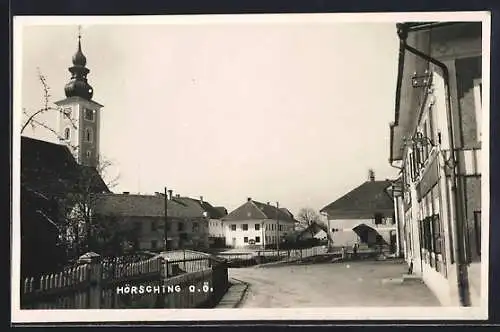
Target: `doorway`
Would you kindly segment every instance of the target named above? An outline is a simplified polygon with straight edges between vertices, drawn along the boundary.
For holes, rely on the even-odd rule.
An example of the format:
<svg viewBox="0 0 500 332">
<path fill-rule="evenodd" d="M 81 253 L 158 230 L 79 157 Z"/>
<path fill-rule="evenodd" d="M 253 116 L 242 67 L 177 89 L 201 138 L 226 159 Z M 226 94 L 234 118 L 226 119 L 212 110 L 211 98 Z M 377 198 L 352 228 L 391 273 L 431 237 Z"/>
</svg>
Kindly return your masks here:
<svg viewBox="0 0 500 332">
<path fill-rule="evenodd" d="M 396 249 L 397 243 L 397 238 L 396 231 L 390 231 L 390 249 L 391 253 L 396 253 L 397 247 Z"/>
</svg>

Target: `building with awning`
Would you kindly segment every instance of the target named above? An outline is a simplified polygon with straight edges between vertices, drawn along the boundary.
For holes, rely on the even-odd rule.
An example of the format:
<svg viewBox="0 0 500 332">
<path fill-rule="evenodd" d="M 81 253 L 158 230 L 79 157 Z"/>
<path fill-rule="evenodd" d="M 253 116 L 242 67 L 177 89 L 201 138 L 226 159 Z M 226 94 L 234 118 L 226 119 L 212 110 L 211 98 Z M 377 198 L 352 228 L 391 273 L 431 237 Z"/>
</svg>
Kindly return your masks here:
<svg viewBox="0 0 500 332">
<path fill-rule="evenodd" d="M 394 207 L 392 198 L 388 190 L 391 188 L 393 181 L 387 179 L 383 180 L 376 180 L 373 171 L 370 170 L 368 180 L 333 202 L 322 208 L 320 212 L 326 214 L 328 221 L 328 230 L 333 242 L 331 246 L 338 247 L 349 247 L 355 244 L 365 244 L 370 247 L 374 247 L 382 243 L 386 244 L 389 250 L 395 254 L 398 250 L 397 229 L 396 222 L 394 218 Z"/>
</svg>

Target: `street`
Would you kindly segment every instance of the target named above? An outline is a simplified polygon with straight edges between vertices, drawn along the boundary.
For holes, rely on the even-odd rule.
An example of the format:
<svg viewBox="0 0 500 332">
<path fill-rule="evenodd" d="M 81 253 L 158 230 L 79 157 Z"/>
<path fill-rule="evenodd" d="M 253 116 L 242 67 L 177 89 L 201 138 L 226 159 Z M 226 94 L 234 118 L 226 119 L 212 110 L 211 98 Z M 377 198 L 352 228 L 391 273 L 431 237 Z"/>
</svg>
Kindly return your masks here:
<svg viewBox="0 0 500 332">
<path fill-rule="evenodd" d="M 305 265 L 293 265 L 262 268 L 237 268 L 229 269 L 229 277 L 249 283 L 250 285 L 240 308 L 264 308 L 358 306 L 440 306 L 439 302 L 424 284 L 414 281 L 402 283 L 391 282 L 389 278 L 400 278 L 407 268 L 405 264 L 387 261 L 335 263 L 329 263 Z"/>
</svg>

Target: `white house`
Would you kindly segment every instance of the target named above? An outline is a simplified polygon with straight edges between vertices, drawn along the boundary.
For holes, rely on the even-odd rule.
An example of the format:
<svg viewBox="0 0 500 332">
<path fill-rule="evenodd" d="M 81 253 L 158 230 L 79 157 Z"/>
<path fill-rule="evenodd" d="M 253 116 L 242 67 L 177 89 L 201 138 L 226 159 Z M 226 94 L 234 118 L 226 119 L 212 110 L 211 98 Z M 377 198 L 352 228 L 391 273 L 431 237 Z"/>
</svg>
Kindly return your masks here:
<svg viewBox="0 0 500 332">
<path fill-rule="evenodd" d="M 225 232 L 226 245 L 235 248 L 242 248 L 256 246 L 263 248 L 276 246 L 278 240 L 294 229 L 295 220 L 291 214 L 268 203 L 266 204 L 258 202 L 248 198 L 246 202 L 222 219 Z"/>
</svg>

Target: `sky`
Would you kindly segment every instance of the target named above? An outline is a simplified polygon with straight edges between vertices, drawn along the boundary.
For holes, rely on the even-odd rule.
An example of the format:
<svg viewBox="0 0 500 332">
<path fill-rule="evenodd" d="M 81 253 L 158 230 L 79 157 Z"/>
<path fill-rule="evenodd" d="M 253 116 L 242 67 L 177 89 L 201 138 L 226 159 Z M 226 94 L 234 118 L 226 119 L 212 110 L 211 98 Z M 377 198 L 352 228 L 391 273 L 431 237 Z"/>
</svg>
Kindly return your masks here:
<svg viewBox="0 0 500 332">
<path fill-rule="evenodd" d="M 87 58 L 88 78 L 94 89 L 93 99 L 104 106 L 101 112 L 101 154 L 114 163 L 112 173 L 119 174 L 119 183 L 112 191 L 151 194 L 167 187 L 182 196 L 202 197 L 213 205 L 224 206 L 230 211 L 245 203 L 248 196 L 260 202 L 276 202 L 295 213 L 305 206 L 317 211 L 367 180 L 369 168 L 373 168 L 377 179 L 395 178 L 397 171 L 389 165 L 389 123 L 394 120 L 398 41 L 394 23 L 348 23 L 280 20 L 276 22 L 173 24 L 100 24 L 84 25 L 82 29 L 82 50 Z M 30 113 L 43 105 L 43 91 L 37 76 L 37 67 L 44 74 L 51 89 L 51 101 L 64 99 L 64 86 L 70 78 L 69 67 L 77 46 L 78 25 L 23 26 L 22 39 L 21 74 L 21 103 Z M 56 136 L 39 127 L 24 131 L 25 136 L 56 142 Z M 39 118 L 52 127 L 57 125 L 55 112 Z"/>
</svg>

